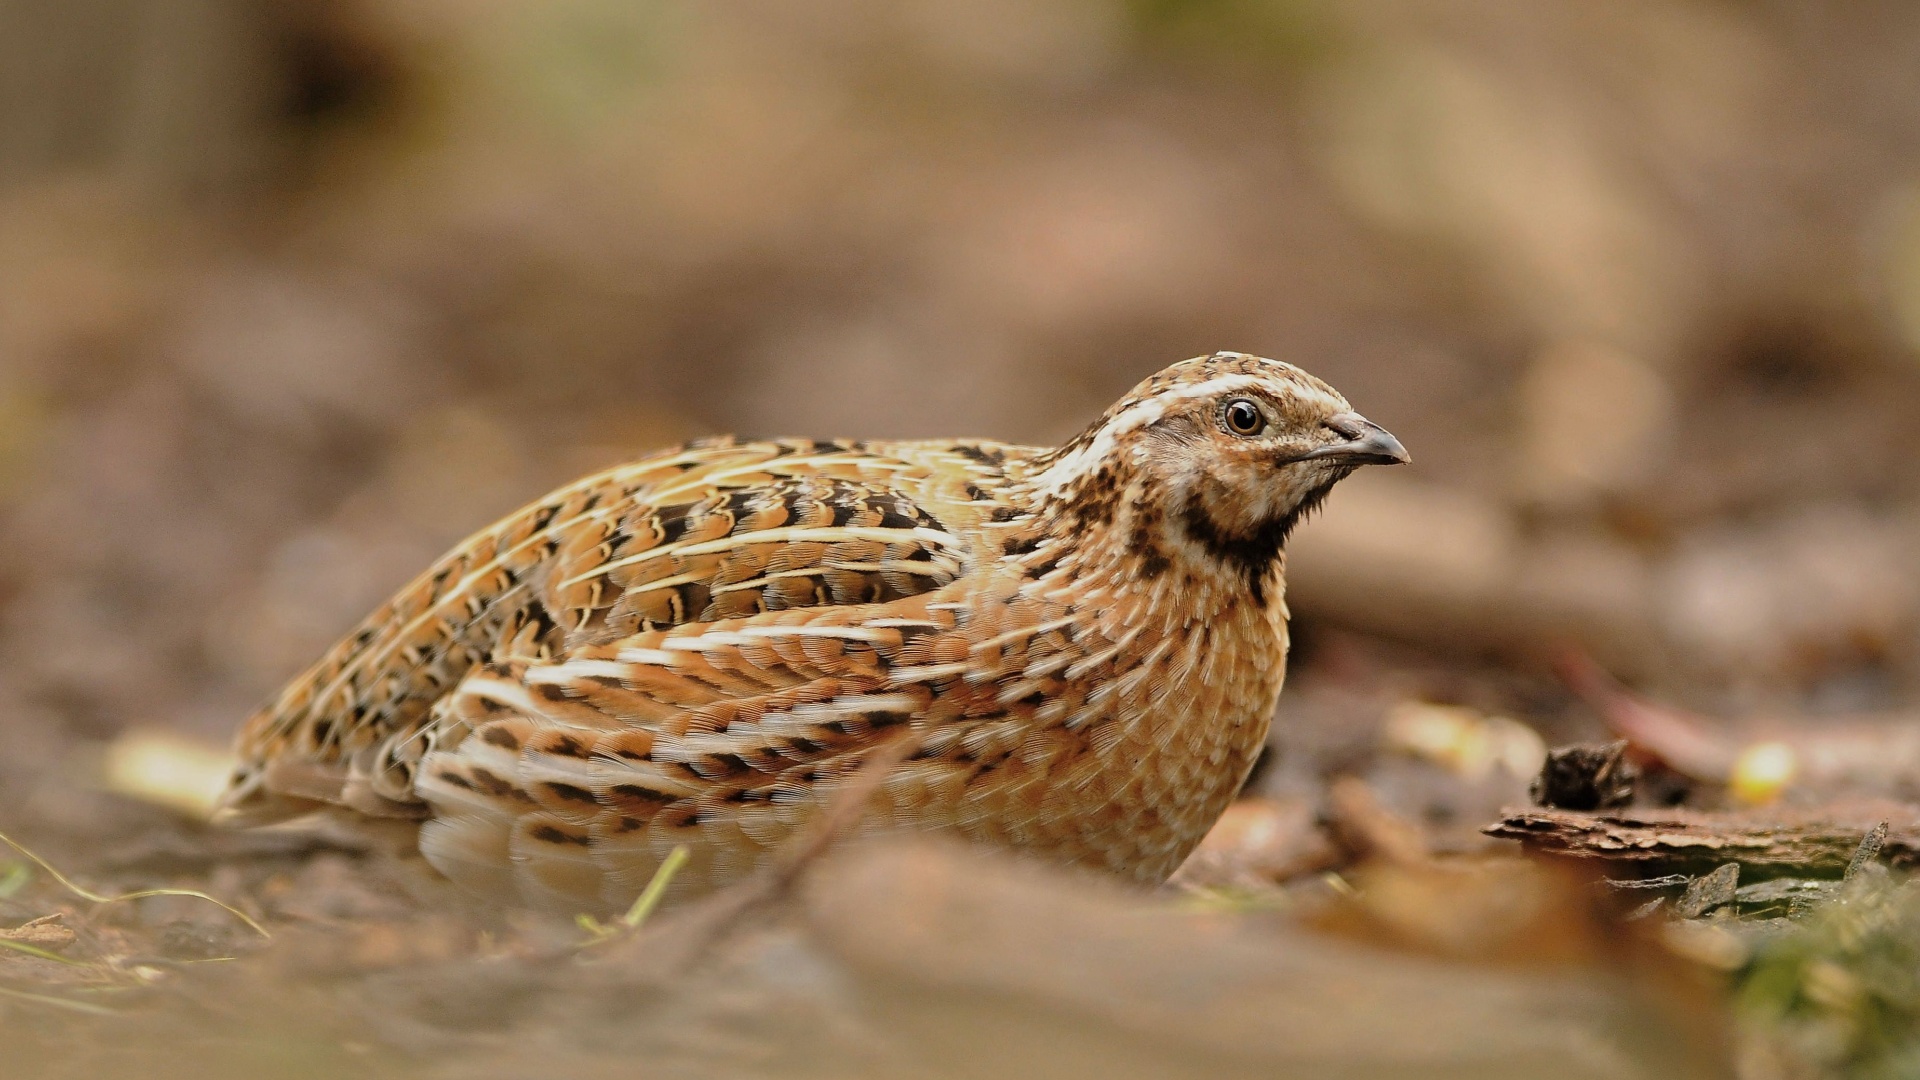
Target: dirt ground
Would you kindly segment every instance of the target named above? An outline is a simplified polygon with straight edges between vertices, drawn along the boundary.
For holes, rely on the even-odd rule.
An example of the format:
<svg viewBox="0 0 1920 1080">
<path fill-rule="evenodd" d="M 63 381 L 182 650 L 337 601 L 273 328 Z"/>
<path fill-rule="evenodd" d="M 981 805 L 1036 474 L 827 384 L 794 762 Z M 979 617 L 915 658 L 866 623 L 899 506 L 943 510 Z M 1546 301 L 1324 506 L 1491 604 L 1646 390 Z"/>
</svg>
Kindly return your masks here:
<svg viewBox="0 0 1920 1080">
<path fill-rule="evenodd" d="M 746 6 L 548 2 L 90 0 L 0 8 L 0 828 L 19 845 L 0 855 L 0 1077 L 1255 1076 L 1907 1077 L 1920 1064 L 1920 679 L 1920 8 L 1885 2 L 1369 0 L 843 0 Z M 1174 360 L 1228 347 L 1293 360 L 1324 377 L 1412 449 L 1414 466 L 1348 481 L 1288 554 L 1297 644 L 1268 752 L 1241 802 L 1172 884 L 1146 893 L 924 839 L 846 845 L 800 871 L 626 927 L 475 908 L 405 862 L 326 838 L 213 832 L 165 800 L 271 691 L 459 537 L 573 476 L 703 432 L 878 437 L 976 435 L 1048 444 L 1073 434 L 1136 380 Z M 1624 751 L 1577 761 L 1545 810 L 1528 793 L 1550 747 L 1620 741 Z"/>
</svg>

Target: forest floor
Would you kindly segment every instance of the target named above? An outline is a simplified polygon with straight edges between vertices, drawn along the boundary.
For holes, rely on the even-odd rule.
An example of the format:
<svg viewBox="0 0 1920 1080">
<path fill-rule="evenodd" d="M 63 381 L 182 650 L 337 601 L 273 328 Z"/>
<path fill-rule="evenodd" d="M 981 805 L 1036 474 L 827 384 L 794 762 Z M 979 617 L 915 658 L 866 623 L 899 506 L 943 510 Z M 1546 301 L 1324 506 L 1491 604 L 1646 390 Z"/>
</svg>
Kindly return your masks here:
<svg viewBox="0 0 1920 1080">
<path fill-rule="evenodd" d="M 125 767 L 88 786 L 54 776 L 0 858 L 0 1005 L 9 1030 L 8 1075 L 38 1078 L 808 1076 L 1043 1077 L 1328 1076 L 1785 1077 L 1906 1075 L 1920 1053 L 1920 897 L 1903 868 L 1920 858 L 1915 809 L 1892 801 L 1778 799 L 1758 774 L 1716 785 L 1680 774 L 1645 742 L 1648 712 L 1707 740 L 1702 723 L 1613 690 L 1568 735 L 1625 725 L 1643 739 L 1557 760 L 1550 800 L 1612 804 L 1612 809 L 1540 809 L 1527 796 L 1545 745 L 1528 725 L 1467 705 L 1407 705 L 1360 723 L 1379 688 L 1444 678 L 1456 698 L 1519 706 L 1551 695 L 1510 672 L 1443 665 L 1365 638 L 1312 641 L 1281 716 L 1279 750 L 1176 880 L 1150 892 L 921 836 L 871 840 L 806 853 L 784 877 L 754 881 L 692 905 L 601 921 L 484 909 L 437 885 L 417 864 L 307 836 L 213 831 L 150 801 L 167 783 L 165 747 L 146 756 L 147 797 L 128 798 Z"/>
</svg>

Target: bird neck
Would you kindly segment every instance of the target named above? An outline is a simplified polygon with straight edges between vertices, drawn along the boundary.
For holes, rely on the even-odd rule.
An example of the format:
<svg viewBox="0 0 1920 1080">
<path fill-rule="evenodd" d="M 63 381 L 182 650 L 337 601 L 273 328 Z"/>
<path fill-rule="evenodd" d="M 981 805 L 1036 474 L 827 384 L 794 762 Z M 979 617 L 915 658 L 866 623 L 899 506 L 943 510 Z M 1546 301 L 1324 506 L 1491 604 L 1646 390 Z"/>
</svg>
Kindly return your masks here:
<svg viewBox="0 0 1920 1080">
<path fill-rule="evenodd" d="M 1262 621 L 1284 623 L 1283 579 L 1285 530 L 1280 528 L 1249 536 L 1232 535 L 1213 523 L 1192 501 L 1149 477 L 1118 478 L 1114 473 L 1094 471 L 1085 482 L 1062 491 L 1028 489 L 1031 511 L 1012 524 L 1002 549 L 1037 593 L 1079 597 L 1080 604 L 1117 605 L 1129 621 L 1166 621 L 1169 627 L 1257 612 Z"/>
</svg>

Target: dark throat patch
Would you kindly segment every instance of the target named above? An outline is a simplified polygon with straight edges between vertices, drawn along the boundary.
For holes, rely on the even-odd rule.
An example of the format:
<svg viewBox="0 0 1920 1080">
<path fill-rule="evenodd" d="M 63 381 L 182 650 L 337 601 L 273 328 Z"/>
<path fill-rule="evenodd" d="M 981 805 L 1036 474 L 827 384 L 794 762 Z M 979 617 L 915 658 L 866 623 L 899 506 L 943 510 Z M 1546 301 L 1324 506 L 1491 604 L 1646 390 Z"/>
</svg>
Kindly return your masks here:
<svg viewBox="0 0 1920 1080">
<path fill-rule="evenodd" d="M 1322 504 L 1335 483 L 1346 475 L 1343 470 L 1309 493 L 1283 515 L 1264 521 L 1249 531 L 1237 531 L 1224 526 L 1211 515 L 1197 497 L 1189 497 L 1178 513 L 1183 529 L 1207 554 L 1243 576 L 1255 603 L 1264 607 L 1268 602 L 1269 583 L 1288 538 L 1296 526 Z"/>
</svg>

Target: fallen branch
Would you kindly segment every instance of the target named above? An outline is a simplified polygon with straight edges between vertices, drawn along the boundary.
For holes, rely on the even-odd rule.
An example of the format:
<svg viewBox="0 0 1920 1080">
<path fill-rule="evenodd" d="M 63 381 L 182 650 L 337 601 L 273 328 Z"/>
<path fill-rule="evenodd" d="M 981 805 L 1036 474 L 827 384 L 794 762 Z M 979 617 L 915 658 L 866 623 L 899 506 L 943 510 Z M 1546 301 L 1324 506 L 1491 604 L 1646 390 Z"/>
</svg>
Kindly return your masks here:
<svg viewBox="0 0 1920 1080">
<path fill-rule="evenodd" d="M 1735 812 L 1713 812 L 1670 809 L 1632 809 L 1596 813 L 1537 808 L 1509 809 L 1501 821 L 1483 830 L 1490 836 L 1519 841 L 1532 852 L 1640 864 L 1648 869 L 1706 868 L 1733 861 L 1748 867 L 1773 867 L 1808 874 L 1841 875 L 1855 857 L 1865 834 L 1876 833 L 1882 822 L 1891 822 L 1877 855 L 1895 868 L 1920 865 L 1920 806 L 1866 801 L 1812 808 Z"/>
</svg>

